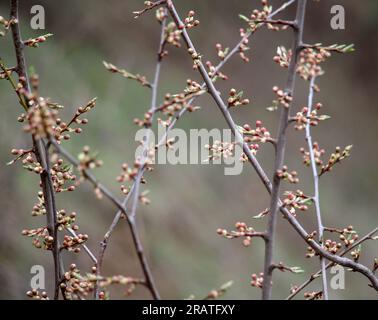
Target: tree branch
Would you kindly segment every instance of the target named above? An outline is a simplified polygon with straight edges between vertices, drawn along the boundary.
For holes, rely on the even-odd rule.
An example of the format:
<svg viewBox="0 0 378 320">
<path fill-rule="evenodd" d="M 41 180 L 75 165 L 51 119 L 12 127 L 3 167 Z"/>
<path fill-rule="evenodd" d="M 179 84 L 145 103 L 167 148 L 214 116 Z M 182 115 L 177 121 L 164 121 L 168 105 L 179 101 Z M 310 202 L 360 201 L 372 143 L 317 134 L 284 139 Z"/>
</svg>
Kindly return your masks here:
<svg viewBox="0 0 378 320">
<path fill-rule="evenodd" d="M 54 260 L 55 290 L 54 299 L 59 299 L 59 284 L 61 277 L 64 272 L 63 267 L 63 262 L 59 250 L 59 244 L 56 220 L 56 206 L 54 189 L 51 177 L 49 156 L 42 139 L 37 139 L 33 136 L 33 143 L 37 160 L 43 166 L 43 171 L 40 175 L 45 205 L 47 213 L 47 228 L 49 233 L 53 238 L 52 252 Z M 27 93 L 31 93 L 27 71 L 24 52 L 24 45 L 21 37 L 19 25 L 19 17 L 18 12 L 19 4 L 18 0 L 11 0 L 11 18 L 15 21 L 11 26 L 12 36 L 17 62 L 16 71 L 19 77 L 19 80 L 23 85 Z M 24 95 L 24 100 L 27 106 L 28 97 Z"/>
<path fill-rule="evenodd" d="M 296 29 L 297 27 L 297 25 L 295 21 L 291 21 L 279 19 L 275 20 L 267 19 L 263 19 L 265 20 L 255 20 L 252 22 L 259 24 L 259 23 L 264 24 L 278 25 L 287 26 L 292 27 L 290 28 Z"/>
<path fill-rule="evenodd" d="M 286 146 L 286 130 L 288 125 L 290 106 L 288 107 L 283 107 L 281 111 L 280 122 L 277 137 L 276 154 L 274 168 L 274 172 L 272 189 L 270 207 L 270 212 L 268 224 L 268 237 L 266 243 L 264 266 L 264 279 L 262 291 L 262 296 L 263 300 L 268 300 L 271 298 L 272 284 L 272 271 L 271 267 L 273 260 L 273 256 L 275 236 L 276 225 L 278 209 L 278 205 L 280 194 L 281 178 L 277 175 L 277 171 L 284 165 L 284 161 Z M 294 93 L 296 73 L 296 67 L 299 55 L 299 47 L 302 42 L 304 19 L 307 0 L 298 0 L 296 17 L 295 22 L 297 26 L 294 30 L 295 37 L 292 49 L 293 55 L 289 66 L 288 77 L 286 85 L 285 93 L 292 99 Z"/>
</svg>

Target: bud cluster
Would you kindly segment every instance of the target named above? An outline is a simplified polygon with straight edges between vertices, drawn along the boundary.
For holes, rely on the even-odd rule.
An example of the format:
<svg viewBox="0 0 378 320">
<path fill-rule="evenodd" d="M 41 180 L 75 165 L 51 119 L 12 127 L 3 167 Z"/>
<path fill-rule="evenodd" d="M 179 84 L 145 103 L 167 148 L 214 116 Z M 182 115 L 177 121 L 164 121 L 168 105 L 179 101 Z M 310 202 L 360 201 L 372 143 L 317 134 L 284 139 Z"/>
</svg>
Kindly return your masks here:
<svg viewBox="0 0 378 320">
<path fill-rule="evenodd" d="M 33 229 L 25 229 L 22 231 L 22 235 L 27 236 L 33 238 L 32 244 L 38 249 L 51 250 L 54 240 L 54 238 L 50 236 L 48 231 L 46 227 L 39 227 L 41 228 Z"/>
<path fill-rule="evenodd" d="M 222 157 L 226 159 L 233 156 L 234 155 L 235 143 L 233 142 L 224 142 L 217 140 L 211 145 L 205 145 L 205 148 L 209 150 L 211 153 L 208 158 L 208 161 L 217 160 L 221 159 Z"/>
<path fill-rule="evenodd" d="M 239 55 L 244 62 L 248 63 L 250 60 L 250 58 L 245 53 L 251 49 L 248 47 L 249 40 L 246 32 L 245 29 L 241 28 L 240 28 L 239 32 L 242 39 L 242 41 L 239 47 Z"/>
<path fill-rule="evenodd" d="M 319 175 L 321 175 L 332 170 L 335 165 L 350 156 L 350 152 L 353 146 L 351 145 L 349 145 L 343 150 L 342 151 L 340 147 L 336 147 L 335 152 L 331 154 L 330 158 L 327 163 L 326 165 L 322 166 L 321 171 Z"/>
<path fill-rule="evenodd" d="M 297 191 L 286 191 L 284 194 L 285 197 L 283 201 L 283 206 L 289 209 L 290 213 L 294 215 L 295 217 L 296 209 L 303 211 L 309 210 L 308 209 L 308 205 L 312 203 L 313 201 L 311 197 L 307 196 L 300 190 L 295 190 Z"/>
<path fill-rule="evenodd" d="M 199 25 L 200 24 L 199 20 L 194 19 L 195 13 L 192 9 L 191 11 L 189 11 L 187 16 L 184 21 L 185 27 L 185 28 L 190 29 Z"/>
<path fill-rule="evenodd" d="M 79 300 L 84 299 L 93 292 L 97 279 L 96 272 L 96 268 L 92 269 L 92 273 L 85 275 L 87 276 L 81 276 L 80 271 L 75 264 L 71 264 L 68 271 L 65 272 L 64 277 L 64 281 L 60 285 L 61 289 L 64 290 L 64 295 L 67 300 Z"/>
<path fill-rule="evenodd" d="M 36 139 L 45 138 L 55 134 L 55 130 L 58 118 L 58 110 L 52 109 L 44 98 L 31 95 L 30 94 L 28 98 L 30 107 L 29 107 L 26 118 L 28 120 L 28 124 L 24 128 L 25 131 L 33 135 Z M 22 87 L 19 91 L 24 91 Z"/>
<path fill-rule="evenodd" d="M 10 28 L 12 24 L 17 24 L 18 22 L 18 20 L 13 18 L 9 20 L 6 20 L 4 17 L 0 16 L 0 25 L 2 25 L 4 29 L 4 31 L 0 31 L 0 36 L 5 36 L 6 33 Z"/>
<path fill-rule="evenodd" d="M 65 235 L 63 239 L 62 248 L 63 249 L 74 252 L 75 253 L 79 253 L 81 250 L 79 246 L 85 243 L 88 239 L 88 235 L 86 234 L 79 234 L 75 236 L 73 236 Z"/>
<path fill-rule="evenodd" d="M 117 181 L 120 183 L 130 182 L 135 180 L 141 168 L 144 167 L 148 171 L 152 171 L 153 169 L 152 165 L 155 152 L 154 148 L 150 148 L 148 151 L 147 157 L 143 160 L 143 164 L 141 159 L 137 159 L 134 163 L 133 167 L 130 167 L 126 162 L 122 166 L 122 173 L 117 177 Z M 126 195 L 130 192 L 130 188 L 122 184 L 120 188 L 121 188 L 122 193 Z M 146 204 L 150 203 L 146 196 L 142 193 L 139 200 Z M 145 184 L 146 182 L 145 178 L 142 175 L 141 179 L 141 183 Z"/>
<path fill-rule="evenodd" d="M 83 276 L 75 264 L 71 264 L 70 268 L 64 275 L 64 281 L 61 286 L 65 293 L 66 299 L 71 300 L 81 300 L 87 298 L 94 292 L 96 285 L 100 288 L 99 297 L 100 300 L 105 300 L 109 299 L 109 293 L 105 290 L 112 285 L 123 285 L 126 289 L 124 294 L 128 296 L 133 293 L 138 285 L 145 285 L 145 281 L 141 279 L 123 276 L 124 275 L 118 275 L 110 277 L 97 276 L 97 267 L 92 267 L 91 272 Z"/>
<path fill-rule="evenodd" d="M 29 298 L 36 300 L 49 300 L 49 298 L 46 292 L 44 291 L 41 292 L 37 290 L 33 289 L 34 290 L 27 291 L 26 294 Z"/>
<path fill-rule="evenodd" d="M 46 209 L 45 209 L 43 193 L 44 192 L 40 191 L 38 193 L 38 202 L 33 206 L 31 214 L 33 216 L 38 216 L 45 215 L 46 213 Z"/>
<path fill-rule="evenodd" d="M 281 46 L 280 45 L 277 49 L 277 53 L 276 54 L 273 58 L 273 61 L 280 65 L 280 66 L 284 68 L 288 68 L 289 66 L 292 55 L 292 51 L 291 50 L 287 50 L 285 47 Z"/>
<path fill-rule="evenodd" d="M 217 54 L 219 58 L 219 59 L 223 61 L 226 57 L 229 52 L 229 48 L 228 47 L 224 49 L 223 48 L 221 44 L 219 43 L 217 43 L 216 46 Z"/>
<path fill-rule="evenodd" d="M 242 134 L 245 135 L 244 140 L 244 142 L 248 143 L 255 142 L 265 143 L 268 142 L 273 142 L 273 140 L 270 133 L 266 127 L 264 127 L 262 121 L 258 120 L 257 120 L 255 124 L 255 129 L 251 129 L 253 128 L 248 124 L 244 124 L 243 127 L 239 127 Z"/>
<path fill-rule="evenodd" d="M 169 116 L 173 116 L 177 112 L 184 108 L 188 108 L 188 111 L 194 112 L 200 108 L 197 106 L 193 106 L 189 104 L 189 101 L 196 97 L 204 94 L 207 90 L 202 89 L 200 84 L 193 80 L 187 79 L 185 88 L 182 93 L 174 94 L 167 93 L 164 98 L 164 102 L 155 110 L 159 111 Z"/>
<path fill-rule="evenodd" d="M 225 229 L 220 229 L 222 228 L 217 229 L 217 234 L 228 239 L 243 238 L 243 245 L 246 247 L 250 246 L 253 237 L 263 237 L 263 233 L 256 233 L 254 229 L 243 222 L 236 222 L 235 225 L 236 230 L 228 231 Z"/>
<path fill-rule="evenodd" d="M 12 149 L 11 152 L 12 155 L 17 156 L 13 160 L 7 163 L 7 165 L 10 165 L 16 162 L 21 159 L 31 157 L 27 160 L 22 162 L 25 165 L 29 163 L 30 163 L 31 159 L 33 159 L 32 155 L 33 153 L 33 149 L 23 150 L 25 149 Z M 34 160 L 33 161 L 34 163 Z"/>
<path fill-rule="evenodd" d="M 53 183 L 55 190 L 56 194 L 65 191 L 72 191 L 76 190 L 74 185 L 65 186 L 67 183 L 76 181 L 76 175 L 73 175 L 71 166 L 63 164 L 63 159 L 58 158 L 56 161 L 52 166 L 51 170 L 50 170 Z"/>
<path fill-rule="evenodd" d="M 68 228 L 72 228 L 75 232 L 76 231 L 79 229 L 79 226 L 75 224 L 77 214 L 75 213 L 77 212 L 72 212 L 71 214 L 67 215 L 66 211 L 62 209 L 63 210 L 59 210 L 57 214 L 57 218 L 58 230 L 61 231 Z"/>
<path fill-rule="evenodd" d="M 298 74 L 305 80 L 322 75 L 324 72 L 321 67 L 320 64 L 327 60 L 331 56 L 331 52 L 344 53 L 353 52 L 354 48 L 353 44 L 349 45 L 333 45 L 326 47 L 321 46 L 321 44 L 317 44 L 306 47 L 301 51 L 297 69 Z"/>
<path fill-rule="evenodd" d="M 293 99 L 291 95 L 278 87 L 279 86 L 274 86 L 272 90 L 277 96 L 277 101 L 276 99 L 273 103 L 278 104 L 276 105 L 280 104 L 284 106 L 285 108 L 289 108 L 290 104 L 292 100 Z"/>
<path fill-rule="evenodd" d="M 229 93 L 229 97 L 227 101 L 228 101 L 228 106 L 229 108 L 234 107 L 247 105 L 251 102 L 250 101 L 249 99 L 243 99 L 243 91 L 241 91 L 237 92 L 237 90 L 233 88 L 232 88 Z"/>
<path fill-rule="evenodd" d="M 293 171 L 289 172 L 287 166 L 283 166 L 282 169 L 278 170 L 277 172 L 277 176 L 281 179 L 287 181 L 291 183 L 297 183 L 299 182 L 298 175 L 297 171 Z"/>
<path fill-rule="evenodd" d="M 188 51 L 189 55 L 190 54 L 193 61 L 193 69 L 196 70 L 198 69 L 201 62 L 202 56 L 196 52 L 195 51 L 193 48 L 189 48 Z"/>
<path fill-rule="evenodd" d="M 327 115 L 318 115 L 318 111 L 321 109 L 322 105 L 321 103 L 317 103 L 314 107 L 314 108 L 308 116 L 308 107 L 304 107 L 301 111 L 297 113 L 293 120 L 295 121 L 295 126 L 294 126 L 296 130 L 301 130 L 305 129 L 307 124 L 309 124 L 312 126 L 317 126 L 319 122 L 319 121 L 323 121 L 328 119 L 331 118 Z"/>
<path fill-rule="evenodd" d="M 267 20 L 267 19 L 269 15 L 272 11 L 272 6 L 269 5 L 267 0 L 262 0 L 261 2 L 263 6 L 262 10 L 254 9 L 251 14 L 249 18 L 243 15 L 239 15 L 240 18 L 249 24 L 250 28 L 254 31 L 258 28 L 261 22 Z"/>
<path fill-rule="evenodd" d="M 332 232 L 330 233 L 335 233 L 339 234 L 339 238 L 343 243 L 346 246 L 344 247 L 348 247 L 354 244 L 359 238 L 358 234 L 357 233 L 352 225 L 342 229 L 332 228 L 325 228 L 325 231 Z"/>
<path fill-rule="evenodd" d="M 180 44 L 182 30 L 177 29 L 176 25 L 173 21 L 169 23 L 168 24 L 165 29 L 165 42 L 177 48 L 180 48 L 181 46 L 181 42 Z"/>
<path fill-rule="evenodd" d="M 125 164 L 122 164 L 122 173 L 117 177 L 117 181 L 120 183 L 128 182 L 130 181 L 134 181 L 136 177 L 138 174 L 140 166 L 136 163 L 135 162 L 133 167 L 130 167 L 127 163 L 123 163 Z"/>
<path fill-rule="evenodd" d="M 263 286 L 264 278 L 264 273 L 259 273 L 261 274 L 252 274 L 251 277 L 252 279 L 250 283 L 252 287 L 260 288 L 260 290 Z"/>
<path fill-rule="evenodd" d="M 206 65 L 208 69 L 208 73 L 210 77 L 211 77 L 213 81 L 216 81 L 218 77 L 219 78 L 223 80 L 228 80 L 228 76 L 223 73 L 219 70 L 217 70 L 215 66 L 210 62 L 212 61 L 208 61 L 207 60 Z"/>
<path fill-rule="evenodd" d="M 97 153 L 91 153 L 90 151 L 90 147 L 88 146 L 84 146 L 81 153 L 79 153 L 78 158 L 79 162 L 80 162 L 79 166 L 79 170 L 85 170 L 98 168 L 102 166 L 104 161 L 97 159 Z"/>
<path fill-rule="evenodd" d="M 32 153 L 28 153 L 22 160 L 23 167 L 27 170 L 35 173 L 39 175 L 44 171 L 44 169 L 41 164 L 37 161 Z M 12 163 L 14 162 L 9 162 Z"/>
<path fill-rule="evenodd" d="M 325 150 L 321 148 L 317 142 L 314 142 L 313 145 L 313 149 L 315 161 L 316 165 L 319 166 L 323 165 L 323 162 L 321 158 L 325 153 Z M 305 150 L 303 147 L 299 149 L 303 156 L 303 162 L 306 166 L 310 166 L 311 162 L 310 152 Z"/>
<path fill-rule="evenodd" d="M 96 104 L 97 98 L 94 98 L 87 103 L 87 104 L 83 106 L 78 108 L 74 115 L 68 123 L 62 121 L 60 118 L 56 119 L 56 125 L 54 128 L 54 136 L 57 141 L 61 141 L 62 139 L 67 140 L 71 139 L 69 133 L 74 133 L 79 134 L 82 132 L 82 128 L 80 127 L 73 128 L 71 127 L 73 124 L 84 125 L 88 124 L 88 119 L 85 118 L 81 119 L 82 116 L 90 111 L 94 108 Z"/>
<path fill-rule="evenodd" d="M 312 292 L 308 292 L 304 293 L 304 296 L 306 300 L 322 300 L 323 298 L 323 292 L 321 291 L 314 291 Z"/>
</svg>

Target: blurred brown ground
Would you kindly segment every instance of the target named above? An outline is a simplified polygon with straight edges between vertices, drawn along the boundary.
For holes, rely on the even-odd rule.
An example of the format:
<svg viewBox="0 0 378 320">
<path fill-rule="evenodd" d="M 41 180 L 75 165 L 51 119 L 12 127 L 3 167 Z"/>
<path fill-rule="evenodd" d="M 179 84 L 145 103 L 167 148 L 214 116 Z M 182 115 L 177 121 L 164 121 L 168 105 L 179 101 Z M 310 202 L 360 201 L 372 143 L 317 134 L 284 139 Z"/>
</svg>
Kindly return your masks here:
<svg viewBox="0 0 378 320">
<path fill-rule="evenodd" d="M 26 24 L 32 4 L 40 4 L 45 7 L 47 16 L 46 31 L 56 35 L 38 49 L 27 49 L 27 61 L 40 74 L 42 94 L 65 105 L 64 115 L 69 116 L 75 108 L 95 96 L 99 98 L 97 107 L 89 117 L 90 122 L 82 136 L 69 142 L 66 147 L 76 154 L 86 143 L 99 152 L 106 165 L 95 173 L 121 197 L 115 178 L 123 162 L 132 162 L 135 147 L 133 118 L 142 116 L 149 104 L 149 92 L 136 84 L 106 72 L 100 61 L 105 60 L 151 78 L 158 44 L 159 28 L 153 17 L 149 14 L 135 21 L 131 12 L 141 8 L 141 1 L 132 0 L 90 1 L 29 1 L 22 1 L 23 38 L 39 35 Z M 236 221 L 244 221 L 262 229 L 266 221 L 254 222 L 251 217 L 268 206 L 268 197 L 252 169 L 246 165 L 243 176 L 225 177 L 222 166 L 157 166 L 155 171 L 148 175 L 151 205 L 138 210 L 139 225 L 158 286 L 164 298 L 187 298 L 191 293 L 200 298 L 230 279 L 236 282 L 226 297 L 240 299 L 259 299 L 260 291 L 249 286 L 250 274 L 262 271 L 263 245 L 258 239 L 248 248 L 243 248 L 239 240 L 229 241 L 217 237 L 215 230 L 219 227 L 231 228 Z M 324 65 L 327 74 L 318 81 L 323 91 L 316 98 L 325 105 L 324 111 L 333 117 L 314 130 L 315 139 L 331 153 L 336 145 L 354 144 L 352 156 L 330 174 L 321 179 L 321 194 L 324 219 L 327 226 L 344 226 L 353 224 L 361 236 L 377 225 L 377 209 L 378 149 L 375 142 L 378 137 L 377 122 L 378 1 L 374 0 L 356 1 L 330 1 L 309 1 L 305 32 L 306 43 L 355 43 L 357 52 L 346 55 L 336 55 Z M 6 81 L 0 83 L 1 128 L 0 153 L 1 205 L 0 236 L 0 299 L 24 299 L 29 286 L 31 265 L 44 265 L 51 276 L 51 254 L 33 249 L 30 240 L 21 236 L 21 229 L 44 224 L 44 218 L 30 218 L 30 210 L 35 200 L 37 178 L 22 170 L 20 165 L 8 167 L 11 147 L 27 147 L 28 141 L 16 119 L 20 112 L 15 97 Z M 265 111 L 274 97 L 271 90 L 273 85 L 283 86 L 286 73 L 271 61 L 278 45 L 291 45 L 290 31 L 277 33 L 260 31 L 251 39 L 251 63 L 246 65 L 236 56 L 223 70 L 232 78 L 219 86 L 225 96 L 231 87 L 241 88 L 254 101 L 252 106 L 234 112 L 235 120 L 241 124 L 261 119 L 269 129 L 277 126 L 277 115 Z M 260 8 L 259 1 L 213 1 L 175 1 L 182 16 L 191 8 L 197 12 L 201 27 L 190 32 L 198 49 L 208 59 L 216 62 L 215 47 L 216 42 L 232 47 L 239 39 L 238 29 L 243 26 L 238 13 L 248 15 L 255 7 Z M 89 246 L 97 251 L 99 242 L 111 221 L 115 210 L 106 200 L 96 201 L 89 185 L 85 184 L 80 191 L 59 197 L 59 207 L 78 212 L 81 231 L 90 234 Z M 110 243 L 105 266 L 106 274 L 141 275 L 126 225 L 121 223 Z M 291 265 L 299 265 L 309 272 L 318 270 L 318 261 L 304 259 L 306 246 L 284 221 L 279 222 L 276 260 Z M 160 97 L 166 92 L 177 92 L 182 89 L 188 77 L 200 81 L 184 51 L 171 49 L 169 58 L 164 61 Z M 187 116 L 177 125 L 182 128 L 224 128 L 225 124 L 212 100 L 205 97 L 198 102 L 203 110 Z M 346 290 L 331 291 L 331 299 L 376 299 L 377 295 L 368 286 L 365 278 L 357 274 L 346 273 Z M 298 149 L 305 144 L 303 133 L 292 132 L 286 159 L 290 168 L 299 168 L 302 189 L 311 193 L 310 171 L 302 167 Z M 274 298 L 286 297 L 291 284 L 300 284 L 307 276 L 276 273 L 274 281 Z M 333 4 L 342 4 L 346 10 L 346 31 L 333 31 L 330 27 L 330 9 Z M 14 62 L 9 37 L 0 40 L 0 54 L 11 66 Z M 293 108 L 305 106 L 307 84 L 299 80 Z M 76 256 L 66 254 L 66 263 L 76 262 L 83 270 L 90 270 L 90 262 L 83 252 Z M 272 165 L 272 149 L 266 145 L 258 156 L 270 173 Z M 364 245 L 362 262 L 370 265 L 377 252 L 375 244 Z M 299 215 L 300 219 L 309 230 L 314 228 L 314 211 Z M 1 0 L 0 15 L 8 16 L 8 1 Z M 133 298 L 150 298 L 145 290 L 139 288 Z M 122 298 L 122 290 L 116 287 L 112 292 L 112 298 Z M 319 290 L 319 281 L 308 289 Z M 294 13 L 292 8 L 282 17 L 289 17 Z M 272 1 L 275 7 L 284 1 Z"/>
</svg>

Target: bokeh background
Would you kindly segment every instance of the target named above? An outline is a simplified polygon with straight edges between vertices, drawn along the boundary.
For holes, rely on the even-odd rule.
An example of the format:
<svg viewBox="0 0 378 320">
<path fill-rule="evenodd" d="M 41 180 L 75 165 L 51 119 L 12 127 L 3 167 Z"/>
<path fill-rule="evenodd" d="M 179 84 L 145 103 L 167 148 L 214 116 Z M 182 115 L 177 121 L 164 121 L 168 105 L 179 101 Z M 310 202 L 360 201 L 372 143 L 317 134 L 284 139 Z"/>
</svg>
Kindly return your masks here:
<svg viewBox="0 0 378 320">
<path fill-rule="evenodd" d="M 78 154 L 84 144 L 100 153 L 105 165 L 95 174 L 121 198 L 119 186 L 115 179 L 123 162 L 132 162 L 136 146 L 134 117 L 142 117 L 150 102 L 150 91 L 133 82 L 107 72 L 102 65 L 102 59 L 152 79 L 160 29 L 151 12 L 135 21 L 132 12 L 142 7 L 142 1 L 133 0 L 123 1 L 67 0 L 63 2 L 42 0 L 24 0 L 21 12 L 23 38 L 34 37 L 41 34 L 30 29 L 30 7 L 35 4 L 42 4 L 46 11 L 46 32 L 54 33 L 54 37 L 37 49 L 26 49 L 28 63 L 41 76 L 41 94 L 67 106 L 61 114 L 67 119 L 75 109 L 93 97 L 98 97 L 98 105 L 89 116 L 90 122 L 83 134 L 64 144 L 73 154 Z M 149 260 L 163 299 L 182 299 L 194 294 L 198 299 L 231 279 L 235 282 L 225 297 L 239 299 L 259 299 L 260 291 L 249 284 L 251 274 L 262 271 L 263 245 L 258 239 L 248 248 L 244 248 L 239 240 L 228 240 L 218 237 L 215 230 L 220 227 L 231 229 L 236 221 L 244 221 L 263 231 L 266 221 L 254 221 L 251 217 L 268 206 L 268 197 L 252 168 L 246 165 L 241 176 L 224 176 L 222 165 L 159 165 L 147 176 L 152 204 L 138 209 L 138 221 Z M 377 225 L 377 209 L 378 149 L 374 141 L 378 138 L 377 120 L 378 54 L 378 3 L 374 0 L 309 1 L 306 20 L 305 37 L 307 43 L 355 43 L 357 52 L 346 55 L 334 55 L 324 66 L 327 74 L 318 80 L 323 91 L 315 97 L 325 105 L 324 112 L 333 117 L 313 130 L 315 139 L 331 153 L 336 146 L 354 145 L 352 156 L 330 174 L 321 179 L 322 209 L 326 226 L 344 227 L 352 223 L 362 236 Z M 44 225 L 44 218 L 32 218 L 30 212 L 36 198 L 38 178 L 22 169 L 21 165 L 7 166 L 12 147 L 25 148 L 31 143 L 16 120 L 21 111 L 7 81 L 0 81 L 1 124 L 0 129 L 0 189 L 1 216 L 0 225 L 0 299 L 24 299 L 30 284 L 30 267 L 37 264 L 43 265 L 47 272 L 47 289 L 51 294 L 51 253 L 34 249 L 29 238 L 21 236 L 21 229 Z M 271 61 L 278 45 L 291 46 L 291 31 L 277 33 L 261 30 L 251 40 L 250 63 L 246 64 L 236 56 L 223 68 L 231 80 L 217 84 L 225 97 L 231 87 L 243 89 L 247 98 L 252 98 L 253 105 L 232 111 L 237 123 L 242 124 L 261 119 L 274 134 L 279 114 L 265 111 L 274 97 L 271 89 L 273 85 L 283 86 L 287 73 Z M 198 49 L 207 59 L 217 62 L 215 45 L 218 41 L 231 48 L 239 39 L 238 29 L 244 25 L 237 14 L 249 15 L 253 9 L 261 7 L 258 0 L 176 1 L 181 16 L 194 9 L 202 25 L 190 32 Z M 87 245 L 97 253 L 100 241 L 112 220 L 116 210 L 107 200 L 97 201 L 90 185 L 84 183 L 78 191 L 58 198 L 59 208 L 77 212 L 81 231 L 91 235 Z M 292 266 L 302 266 L 308 273 L 300 275 L 276 272 L 274 279 L 274 298 L 286 298 L 291 284 L 299 284 L 319 268 L 318 259 L 305 259 L 306 246 L 285 221 L 280 218 L 275 252 L 276 260 Z M 122 220 L 111 240 L 105 262 L 105 274 L 141 275 L 126 224 Z M 184 50 L 170 48 L 170 57 L 164 61 L 159 97 L 181 91 L 188 77 L 200 81 Z M 181 128 L 226 128 L 225 123 L 212 100 L 206 96 L 197 102 L 203 110 L 185 116 L 177 125 Z M 300 174 L 302 189 L 311 194 L 310 170 L 302 166 L 299 148 L 305 145 L 304 133 L 292 130 L 290 136 L 286 162 L 290 168 L 296 168 Z M 330 297 L 336 299 L 376 299 L 377 295 L 368 285 L 367 280 L 358 274 L 346 273 L 346 290 L 331 290 Z M 346 8 L 346 30 L 333 31 L 330 26 L 330 7 L 340 3 Z M 65 255 L 66 265 L 74 261 L 84 272 L 90 270 L 91 262 L 84 253 Z M 9 66 L 15 63 L 9 35 L 0 41 L 0 54 Z M 293 108 L 298 109 L 305 105 L 307 84 L 299 80 Z M 271 176 L 273 155 L 270 146 L 264 146 L 258 156 Z M 370 243 L 363 246 L 362 262 L 371 265 L 378 248 Z M 314 230 L 315 212 L 311 210 L 298 217 L 309 230 Z M 0 0 L 0 15 L 8 17 L 9 1 Z M 131 298 L 150 298 L 148 292 L 140 287 Z M 111 290 L 112 298 L 123 299 L 121 287 Z M 282 17 L 293 17 L 293 6 Z M 315 282 L 308 290 L 319 290 L 319 282 Z M 284 1 L 271 1 L 275 8 Z"/>
</svg>

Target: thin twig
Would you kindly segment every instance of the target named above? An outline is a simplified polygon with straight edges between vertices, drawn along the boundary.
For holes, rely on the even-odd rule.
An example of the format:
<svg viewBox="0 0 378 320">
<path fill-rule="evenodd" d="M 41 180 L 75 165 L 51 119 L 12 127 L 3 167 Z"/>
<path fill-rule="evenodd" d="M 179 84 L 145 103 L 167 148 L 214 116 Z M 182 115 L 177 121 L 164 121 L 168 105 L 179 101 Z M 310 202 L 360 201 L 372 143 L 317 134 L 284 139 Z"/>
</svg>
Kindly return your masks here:
<svg viewBox="0 0 378 320">
<path fill-rule="evenodd" d="M 324 242 L 323 236 L 324 232 L 324 227 L 322 222 L 322 218 L 320 206 L 319 183 L 319 178 L 318 171 L 316 165 L 311 132 L 311 125 L 309 120 L 306 125 L 306 138 L 308 145 L 309 152 L 312 171 L 313 177 L 314 191 L 314 195 L 313 199 L 315 206 L 317 221 L 318 230 L 318 234 L 319 244 Z M 320 255 L 320 263 L 322 272 L 322 276 L 323 296 L 324 300 L 329 300 L 326 267 L 326 262 L 324 258 Z M 312 110 L 314 93 L 314 89 L 316 77 L 312 77 L 310 81 L 310 85 L 308 99 L 308 103 L 307 118 L 309 118 L 311 114 Z"/>
<path fill-rule="evenodd" d="M 276 230 L 276 225 L 278 210 L 278 205 L 280 194 L 281 179 L 277 173 L 283 166 L 284 162 L 286 146 L 286 131 L 288 124 L 290 106 L 282 108 L 277 136 L 276 153 L 275 158 L 273 182 L 270 205 L 268 225 L 268 236 L 266 241 L 264 265 L 264 279 L 262 291 L 262 296 L 263 300 L 268 300 L 271 298 L 272 286 L 272 271 L 271 266 L 273 262 L 275 236 Z M 295 22 L 297 28 L 294 29 L 294 33 L 295 37 L 292 49 L 293 55 L 290 62 L 287 81 L 285 91 L 286 95 L 292 98 L 294 94 L 296 71 L 296 67 L 300 51 L 299 48 L 302 42 L 304 20 L 307 0 L 298 0 L 296 17 Z"/>
</svg>

